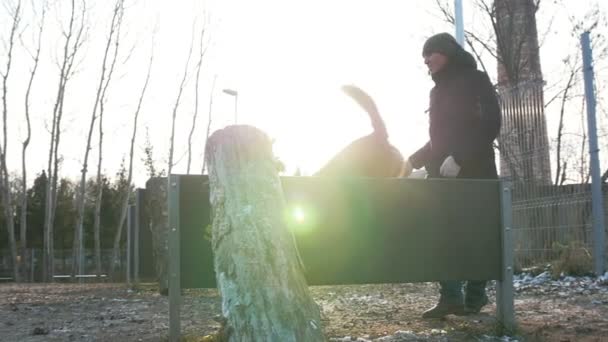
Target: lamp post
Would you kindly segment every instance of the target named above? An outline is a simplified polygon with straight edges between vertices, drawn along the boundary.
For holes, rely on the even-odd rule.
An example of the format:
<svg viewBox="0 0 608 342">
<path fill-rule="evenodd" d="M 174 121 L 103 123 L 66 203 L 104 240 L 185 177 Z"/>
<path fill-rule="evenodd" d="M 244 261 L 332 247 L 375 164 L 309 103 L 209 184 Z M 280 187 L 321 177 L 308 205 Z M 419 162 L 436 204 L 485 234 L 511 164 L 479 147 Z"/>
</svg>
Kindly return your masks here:
<svg viewBox="0 0 608 342">
<path fill-rule="evenodd" d="M 223 92 L 229 95 L 234 97 L 234 124 L 237 124 L 237 117 L 238 119 L 237 113 L 238 93 L 236 90 L 230 89 L 223 89 Z"/>
<path fill-rule="evenodd" d="M 456 35 L 456 39 L 461 46 L 463 47 L 465 46 L 464 35 L 463 11 L 462 1 L 463 0 L 455 0 L 455 17 Z"/>
</svg>

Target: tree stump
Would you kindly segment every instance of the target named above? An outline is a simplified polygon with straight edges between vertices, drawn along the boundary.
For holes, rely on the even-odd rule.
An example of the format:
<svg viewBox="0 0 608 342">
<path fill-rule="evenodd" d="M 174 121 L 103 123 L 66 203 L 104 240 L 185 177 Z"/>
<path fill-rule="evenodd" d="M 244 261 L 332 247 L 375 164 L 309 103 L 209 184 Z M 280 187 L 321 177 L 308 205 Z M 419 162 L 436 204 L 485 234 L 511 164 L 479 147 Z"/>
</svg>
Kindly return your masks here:
<svg viewBox="0 0 608 342">
<path fill-rule="evenodd" d="M 286 207 L 276 162 L 272 153 L 272 142 L 262 131 L 250 126 L 230 126 L 213 134 L 207 142 L 206 155 L 209 167 L 210 201 L 212 208 L 212 243 L 217 284 L 222 297 L 223 339 L 230 341 L 324 341 L 319 308 L 312 298 L 305 279 L 293 235 L 288 229 L 284 215 Z"/>
</svg>

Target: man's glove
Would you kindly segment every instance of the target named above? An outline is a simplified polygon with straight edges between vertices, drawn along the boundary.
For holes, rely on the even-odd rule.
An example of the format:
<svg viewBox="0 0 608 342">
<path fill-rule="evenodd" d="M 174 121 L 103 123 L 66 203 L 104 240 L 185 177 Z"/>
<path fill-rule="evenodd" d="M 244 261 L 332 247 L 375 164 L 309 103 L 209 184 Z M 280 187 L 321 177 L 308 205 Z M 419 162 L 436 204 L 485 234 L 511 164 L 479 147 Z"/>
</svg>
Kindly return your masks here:
<svg viewBox="0 0 608 342">
<path fill-rule="evenodd" d="M 450 178 L 454 178 L 457 177 L 461 169 L 461 168 L 456 162 L 452 156 L 448 156 L 444 161 L 441 166 L 440 169 L 440 175 L 444 177 Z"/>
<path fill-rule="evenodd" d="M 401 173 L 401 177 L 405 177 L 406 178 L 410 176 L 413 170 L 413 166 L 411 162 L 410 162 L 408 158 L 403 164 L 402 172 Z"/>
</svg>

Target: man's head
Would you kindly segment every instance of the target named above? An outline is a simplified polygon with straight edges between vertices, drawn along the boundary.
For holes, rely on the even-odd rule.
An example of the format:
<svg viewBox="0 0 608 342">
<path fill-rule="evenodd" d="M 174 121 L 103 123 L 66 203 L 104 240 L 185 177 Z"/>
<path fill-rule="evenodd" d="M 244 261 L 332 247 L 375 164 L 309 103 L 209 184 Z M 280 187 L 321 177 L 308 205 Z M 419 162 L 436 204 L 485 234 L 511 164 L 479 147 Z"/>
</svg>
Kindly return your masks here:
<svg viewBox="0 0 608 342">
<path fill-rule="evenodd" d="M 454 57 L 461 52 L 462 48 L 458 43 L 453 36 L 448 33 L 439 33 L 428 38 L 423 47 L 422 55 L 423 55 L 425 64 L 427 65 L 431 74 L 433 74 L 443 69 L 450 59 Z"/>
</svg>

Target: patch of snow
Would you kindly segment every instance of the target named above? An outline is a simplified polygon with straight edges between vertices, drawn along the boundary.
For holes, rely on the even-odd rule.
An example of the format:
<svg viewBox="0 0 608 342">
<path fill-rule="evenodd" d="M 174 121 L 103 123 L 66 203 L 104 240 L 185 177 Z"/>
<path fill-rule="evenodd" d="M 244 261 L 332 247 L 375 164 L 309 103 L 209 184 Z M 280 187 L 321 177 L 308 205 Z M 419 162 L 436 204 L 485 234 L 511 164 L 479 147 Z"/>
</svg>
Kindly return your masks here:
<svg viewBox="0 0 608 342">
<path fill-rule="evenodd" d="M 426 341 L 439 342 L 445 342 L 449 341 L 446 330 L 440 329 L 432 329 L 429 334 L 417 334 L 411 331 L 396 331 L 394 334 L 374 339 L 368 339 L 369 336 L 360 337 L 348 336 L 337 338 L 330 338 L 329 341 L 336 342 L 400 342 Z M 475 338 L 474 341 L 485 342 L 517 342 L 520 340 L 516 337 L 502 336 L 496 336 L 482 335 L 482 336 Z"/>
<path fill-rule="evenodd" d="M 479 338 L 475 341 L 486 342 L 519 342 L 519 341 L 516 337 L 504 336 L 499 337 L 497 336 L 492 336 L 484 335 Z"/>
<path fill-rule="evenodd" d="M 608 292 L 608 272 L 600 277 L 591 277 L 587 276 L 581 277 L 565 276 L 561 276 L 557 279 L 553 279 L 549 271 L 546 271 L 536 276 L 527 273 L 519 274 L 514 276 L 513 284 L 516 291 L 523 291 L 529 289 L 535 289 L 547 292 L 556 292 L 560 295 L 564 296 L 570 293 L 574 293 L 586 295 L 594 291 L 602 291 Z"/>
</svg>

